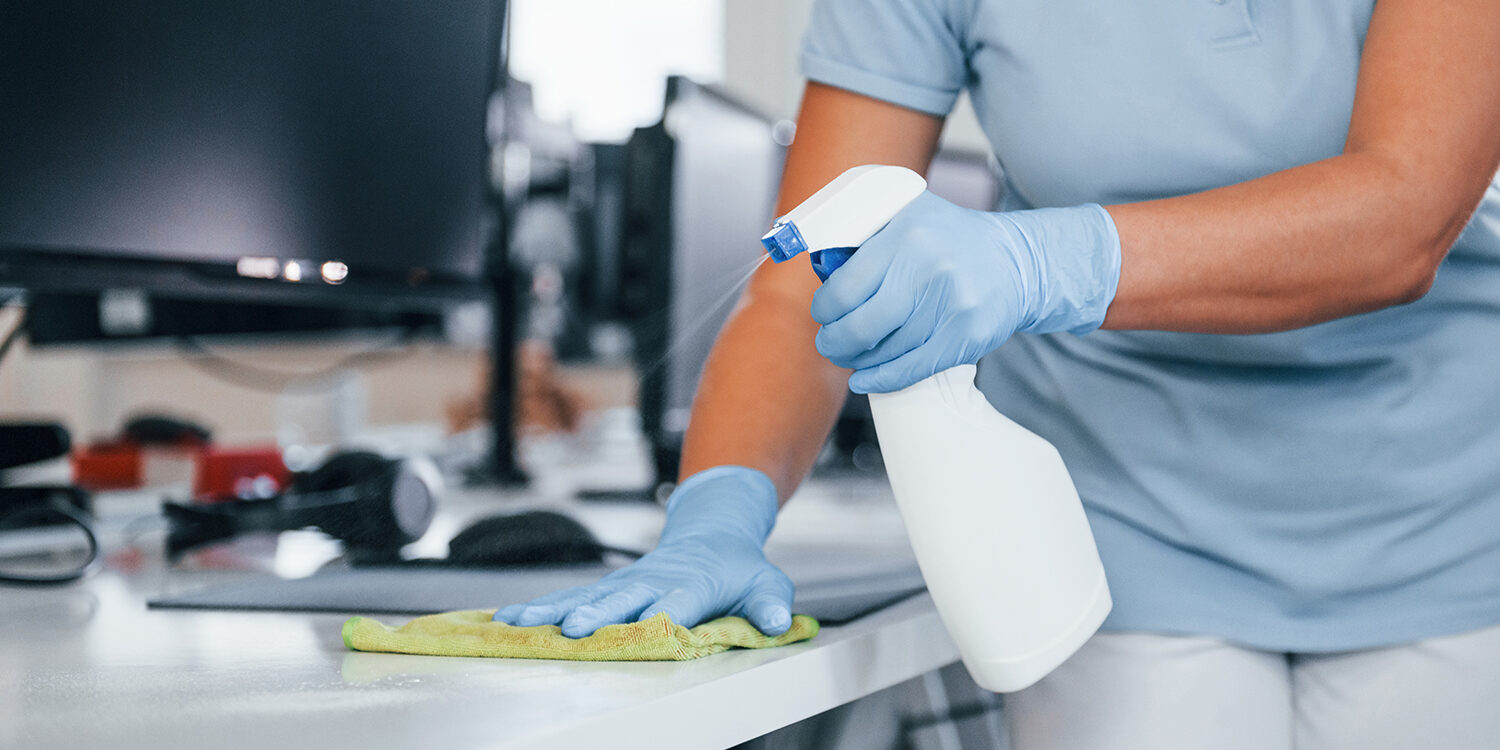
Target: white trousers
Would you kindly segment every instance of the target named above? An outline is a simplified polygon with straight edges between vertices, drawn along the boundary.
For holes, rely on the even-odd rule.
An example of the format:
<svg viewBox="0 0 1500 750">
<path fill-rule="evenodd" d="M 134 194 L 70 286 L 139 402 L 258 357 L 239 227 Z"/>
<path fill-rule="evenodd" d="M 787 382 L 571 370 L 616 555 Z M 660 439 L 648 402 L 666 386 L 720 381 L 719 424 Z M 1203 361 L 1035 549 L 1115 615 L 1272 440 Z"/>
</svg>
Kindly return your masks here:
<svg viewBox="0 0 1500 750">
<path fill-rule="evenodd" d="M 1033 687 L 1004 697 L 1004 712 L 1013 750 L 1500 750 L 1500 626 L 1398 646 L 1332 654 L 1288 654 L 1250 649 L 1209 638 L 1127 633 L 1098 633 L 1071 659 Z"/>
</svg>

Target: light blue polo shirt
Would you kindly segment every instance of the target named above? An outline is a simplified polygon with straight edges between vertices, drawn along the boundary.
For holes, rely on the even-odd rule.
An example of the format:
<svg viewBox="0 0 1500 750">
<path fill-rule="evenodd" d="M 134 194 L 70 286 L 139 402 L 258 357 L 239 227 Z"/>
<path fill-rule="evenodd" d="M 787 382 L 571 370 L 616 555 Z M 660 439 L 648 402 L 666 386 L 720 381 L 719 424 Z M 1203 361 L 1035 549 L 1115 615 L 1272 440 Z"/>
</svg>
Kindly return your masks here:
<svg viewBox="0 0 1500 750">
<path fill-rule="evenodd" d="M 1116 600 L 1106 629 L 1216 635 L 1248 645 L 1284 651 L 1333 651 L 1396 643 L 1500 623 L 1500 184 L 1492 184 L 1477 215 L 1455 246 L 1427 296 L 1412 304 L 1282 333 L 1238 336 L 1101 331 L 1085 335 L 1017 336 L 981 363 L 980 383 L 998 409 L 1057 445 L 1079 485 Z M 1227 185 L 1339 154 L 1348 128 L 1360 54 L 1374 0 L 1268 3 L 1249 0 L 823 0 L 816 5 L 801 60 L 807 78 L 941 116 L 966 88 L 1005 174 L 1004 209 L 1141 201 Z"/>
</svg>

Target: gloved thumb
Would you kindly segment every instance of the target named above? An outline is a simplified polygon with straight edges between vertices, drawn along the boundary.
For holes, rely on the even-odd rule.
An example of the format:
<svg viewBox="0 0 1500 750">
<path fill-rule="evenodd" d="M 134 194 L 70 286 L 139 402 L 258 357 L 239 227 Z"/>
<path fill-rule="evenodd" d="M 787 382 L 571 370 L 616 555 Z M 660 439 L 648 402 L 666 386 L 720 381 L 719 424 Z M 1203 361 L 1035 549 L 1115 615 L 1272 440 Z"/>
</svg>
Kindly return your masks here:
<svg viewBox="0 0 1500 750">
<path fill-rule="evenodd" d="M 758 575 L 745 595 L 740 610 L 748 621 L 764 634 L 775 636 L 785 632 L 792 626 L 791 607 L 794 596 L 794 585 L 782 571 L 773 567 Z"/>
</svg>

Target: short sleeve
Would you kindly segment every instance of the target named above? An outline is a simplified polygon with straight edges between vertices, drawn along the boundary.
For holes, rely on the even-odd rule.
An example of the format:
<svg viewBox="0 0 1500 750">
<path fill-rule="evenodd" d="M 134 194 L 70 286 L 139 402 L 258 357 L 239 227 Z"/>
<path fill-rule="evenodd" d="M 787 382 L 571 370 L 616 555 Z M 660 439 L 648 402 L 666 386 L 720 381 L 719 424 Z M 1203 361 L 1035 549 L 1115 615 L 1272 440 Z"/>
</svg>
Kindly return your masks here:
<svg viewBox="0 0 1500 750">
<path fill-rule="evenodd" d="M 922 112 L 947 116 L 968 79 L 966 35 L 970 13 L 964 0 L 816 0 L 799 58 L 803 75 L 810 80 L 848 90 Z"/>
</svg>

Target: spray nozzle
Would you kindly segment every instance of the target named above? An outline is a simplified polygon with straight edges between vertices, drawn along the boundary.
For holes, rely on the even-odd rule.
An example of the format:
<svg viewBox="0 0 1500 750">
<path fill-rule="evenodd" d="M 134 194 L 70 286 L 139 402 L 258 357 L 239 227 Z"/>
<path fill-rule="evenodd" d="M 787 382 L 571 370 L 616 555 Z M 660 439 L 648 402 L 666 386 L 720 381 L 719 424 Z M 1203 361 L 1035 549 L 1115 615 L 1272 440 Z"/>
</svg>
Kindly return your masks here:
<svg viewBox="0 0 1500 750">
<path fill-rule="evenodd" d="M 797 226 L 786 219 L 776 221 L 768 233 L 760 239 L 775 263 L 780 263 L 790 259 L 803 252 L 807 251 L 808 247 Z"/>
<path fill-rule="evenodd" d="M 847 170 L 777 221 L 761 241 L 775 262 L 780 263 L 806 252 L 812 255 L 814 268 L 823 279 L 926 189 L 925 180 L 913 171 L 900 166 L 864 165 Z"/>
</svg>

